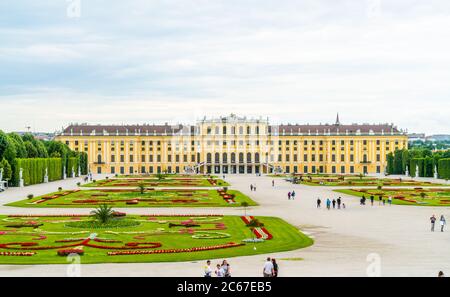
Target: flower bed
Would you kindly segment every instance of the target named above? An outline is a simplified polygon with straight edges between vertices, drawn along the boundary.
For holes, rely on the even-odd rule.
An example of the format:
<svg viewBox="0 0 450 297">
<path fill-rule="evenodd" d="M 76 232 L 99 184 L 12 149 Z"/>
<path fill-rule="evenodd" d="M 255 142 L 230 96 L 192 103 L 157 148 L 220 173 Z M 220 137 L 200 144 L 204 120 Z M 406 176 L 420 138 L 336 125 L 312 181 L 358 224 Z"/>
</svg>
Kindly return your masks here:
<svg viewBox="0 0 450 297">
<path fill-rule="evenodd" d="M 157 254 L 177 253 L 194 252 L 214 250 L 235 247 L 242 246 L 245 244 L 241 243 L 237 243 L 231 242 L 230 243 L 219 245 L 200 247 L 189 248 L 179 249 L 154 250 L 149 251 L 143 250 L 130 251 L 126 251 L 108 252 L 109 257 L 110 256 L 125 255 L 134 255 Z"/>
<path fill-rule="evenodd" d="M 73 249 L 66 249 L 58 250 L 57 253 L 60 256 L 67 256 L 71 254 L 83 255 L 84 254 L 84 250 L 81 248 L 75 248 Z"/>
<path fill-rule="evenodd" d="M 36 254 L 35 252 L 0 252 L 0 256 L 32 256 Z"/>
</svg>

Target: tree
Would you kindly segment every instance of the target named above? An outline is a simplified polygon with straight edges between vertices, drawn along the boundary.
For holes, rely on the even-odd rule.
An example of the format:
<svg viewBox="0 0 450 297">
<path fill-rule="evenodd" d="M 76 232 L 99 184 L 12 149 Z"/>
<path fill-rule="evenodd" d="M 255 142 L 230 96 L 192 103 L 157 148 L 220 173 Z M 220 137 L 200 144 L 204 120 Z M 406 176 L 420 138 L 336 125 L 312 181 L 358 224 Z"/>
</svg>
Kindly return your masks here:
<svg viewBox="0 0 450 297">
<path fill-rule="evenodd" d="M 6 158 L 4 159 L 8 160 L 9 164 L 12 164 L 17 155 L 17 153 L 15 143 L 9 136 L 2 131 L 0 129 L 0 159 Z"/>
<path fill-rule="evenodd" d="M 241 203 L 241 205 L 244 209 L 244 216 L 246 216 L 246 210 L 249 205 L 248 202 L 244 201 Z"/>
<path fill-rule="evenodd" d="M 114 216 L 114 212 L 111 207 L 105 204 L 103 204 L 96 209 L 91 212 L 91 213 L 96 220 L 101 223 L 104 224 L 108 223 Z"/>
<path fill-rule="evenodd" d="M 163 180 L 165 178 L 164 174 L 160 173 L 157 173 L 156 176 L 158 180 Z"/>
<path fill-rule="evenodd" d="M 3 179 L 7 181 L 11 180 L 12 176 L 12 170 L 11 166 L 8 161 L 4 158 L 0 163 L 0 168 L 4 169 L 3 170 Z"/>
<path fill-rule="evenodd" d="M 19 158 L 27 158 L 27 153 L 24 142 L 23 141 L 20 135 L 16 134 L 18 133 L 9 133 L 8 136 L 14 144 L 16 149 L 16 157 Z"/>
<path fill-rule="evenodd" d="M 26 148 L 27 157 L 30 158 L 37 158 L 38 156 L 38 151 L 32 142 L 27 140 L 27 141 L 24 142 L 25 150 Z"/>
<path fill-rule="evenodd" d="M 141 181 L 138 185 L 138 188 L 140 192 L 140 194 L 144 194 L 145 188 L 145 184 L 142 182 Z"/>
</svg>

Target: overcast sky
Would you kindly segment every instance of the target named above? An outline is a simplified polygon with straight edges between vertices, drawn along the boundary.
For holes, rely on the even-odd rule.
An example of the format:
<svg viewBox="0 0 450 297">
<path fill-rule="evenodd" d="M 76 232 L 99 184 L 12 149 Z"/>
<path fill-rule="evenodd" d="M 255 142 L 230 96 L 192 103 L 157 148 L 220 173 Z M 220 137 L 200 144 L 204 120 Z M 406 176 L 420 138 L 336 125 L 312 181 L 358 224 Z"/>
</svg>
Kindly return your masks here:
<svg viewBox="0 0 450 297">
<path fill-rule="evenodd" d="M 35 131 L 54 131 L 73 122 L 113 124 L 159 123 L 170 122 L 193 123 L 201 117 L 226 115 L 232 112 L 240 115 L 269 117 L 272 123 L 320 123 L 333 122 L 338 111 L 343 123 L 367 123 L 392 122 L 409 132 L 450 133 L 450 1 L 446 0 L 148 0 L 113 1 L 109 0 L 1 0 L 0 6 L 0 129 L 7 131 L 23 131 L 27 125 Z"/>
</svg>

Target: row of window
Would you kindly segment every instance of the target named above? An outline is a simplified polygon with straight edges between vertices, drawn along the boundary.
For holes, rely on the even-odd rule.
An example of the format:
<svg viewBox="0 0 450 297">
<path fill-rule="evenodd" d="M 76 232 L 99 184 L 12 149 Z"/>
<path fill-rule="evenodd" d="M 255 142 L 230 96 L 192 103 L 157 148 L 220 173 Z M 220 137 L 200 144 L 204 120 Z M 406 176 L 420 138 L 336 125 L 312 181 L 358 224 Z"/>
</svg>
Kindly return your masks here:
<svg viewBox="0 0 450 297">
<path fill-rule="evenodd" d="M 222 173 L 226 174 L 231 173 L 233 174 L 238 173 L 244 174 L 245 173 L 260 173 L 260 166 L 245 166 L 241 165 L 239 166 L 233 165 L 235 166 L 205 166 L 205 173 L 209 174 L 213 173 L 217 174 Z M 122 166 L 118 167 L 116 172 L 116 166 L 110 166 L 110 174 L 117 174 L 115 173 L 126 174 L 148 173 L 150 174 L 163 172 L 161 166 L 148 166 L 150 167 L 141 166 L 139 173 L 137 168 L 133 166 L 126 167 Z M 303 173 L 325 173 L 324 166 L 316 166 L 303 166 Z M 185 169 L 178 166 L 168 166 L 166 172 L 173 173 L 183 173 Z M 287 166 L 283 168 L 285 173 L 299 173 L 299 166 Z M 349 173 L 351 174 L 355 173 L 355 166 L 349 166 L 349 172 L 346 172 L 346 166 L 340 166 L 339 173 L 344 174 Z M 337 166 L 331 166 L 331 173 L 337 173 Z M 362 173 L 368 173 L 367 166 L 362 166 Z M 376 173 L 381 173 L 381 166 L 376 166 Z M 97 167 L 97 173 L 102 174 L 102 167 Z"/>
</svg>

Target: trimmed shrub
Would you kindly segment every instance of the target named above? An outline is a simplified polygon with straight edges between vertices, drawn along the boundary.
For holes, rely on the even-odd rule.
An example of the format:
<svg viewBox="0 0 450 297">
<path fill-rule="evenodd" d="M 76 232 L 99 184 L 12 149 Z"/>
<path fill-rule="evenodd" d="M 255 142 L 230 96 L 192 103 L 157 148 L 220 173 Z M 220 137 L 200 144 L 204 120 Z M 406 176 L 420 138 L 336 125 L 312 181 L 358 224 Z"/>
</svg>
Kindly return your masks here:
<svg viewBox="0 0 450 297">
<path fill-rule="evenodd" d="M 450 158 L 443 158 L 445 159 L 440 159 L 438 162 L 438 170 L 439 178 L 446 179 L 450 179 Z"/>
<path fill-rule="evenodd" d="M 49 181 L 53 181 L 62 179 L 62 162 L 60 158 L 33 158 L 31 159 L 14 159 L 14 165 L 13 174 L 14 176 L 13 181 L 16 186 L 19 184 L 20 170 L 21 167 L 23 170 L 23 175 L 24 185 L 30 185 L 42 183 L 44 181 L 45 171 L 46 167 L 48 170 L 48 175 Z"/>
</svg>

